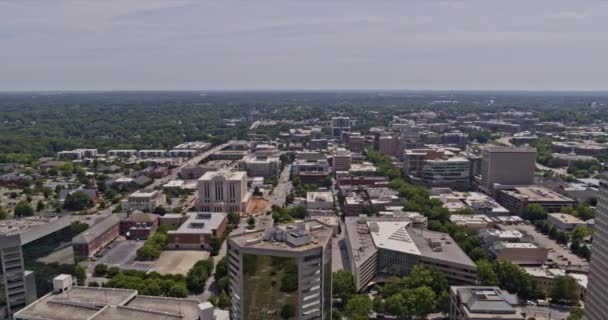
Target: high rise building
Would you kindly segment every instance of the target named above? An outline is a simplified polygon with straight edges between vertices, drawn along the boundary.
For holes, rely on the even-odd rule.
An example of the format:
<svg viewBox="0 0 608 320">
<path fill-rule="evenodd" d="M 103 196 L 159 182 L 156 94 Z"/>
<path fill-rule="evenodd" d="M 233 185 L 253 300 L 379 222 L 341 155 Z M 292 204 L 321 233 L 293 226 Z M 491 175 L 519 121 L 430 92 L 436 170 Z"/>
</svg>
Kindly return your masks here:
<svg viewBox="0 0 608 320">
<path fill-rule="evenodd" d="M 601 320 L 608 319 L 608 176 L 604 175 L 600 178 L 599 199 L 594 228 L 593 245 L 591 257 L 589 279 L 585 303 L 585 319 L 590 320 Z"/>
<path fill-rule="evenodd" d="M 0 320 L 10 319 L 12 314 L 35 300 L 37 296 L 35 282 L 34 273 L 25 270 L 25 262 L 34 260 L 48 253 L 45 248 L 53 248 L 63 242 L 67 242 L 71 240 L 70 217 L 33 217 L 2 221 L 0 223 Z"/>
<path fill-rule="evenodd" d="M 242 171 L 219 170 L 221 171 L 210 171 L 205 173 L 198 181 L 198 191 L 197 210 L 204 212 L 245 212 L 250 198 L 251 194 L 247 189 L 247 173 Z"/>
<path fill-rule="evenodd" d="M 333 168 L 335 172 L 340 171 L 346 171 L 350 170 L 352 163 L 352 157 L 351 153 L 347 150 L 343 148 L 339 148 L 336 152 L 333 157 Z"/>
<path fill-rule="evenodd" d="M 351 122 L 350 117 L 332 117 L 332 135 L 334 138 L 341 139 L 342 135 L 342 132 L 350 132 L 351 130 Z"/>
<path fill-rule="evenodd" d="M 231 320 L 249 320 L 268 319 L 268 314 L 275 318 L 304 320 L 313 319 L 331 319 L 331 264 L 332 228 L 316 220 L 311 220 L 299 224 L 275 226 L 268 229 L 232 236 L 228 239 L 229 275 L 230 297 L 231 302 L 230 315 Z"/>
<path fill-rule="evenodd" d="M 493 193 L 495 184 L 506 185 L 529 185 L 533 184 L 533 180 L 536 160 L 536 149 L 528 147 L 511 147 L 489 146 L 482 151 L 481 180 L 481 188 L 484 192 Z"/>
<path fill-rule="evenodd" d="M 458 190 L 467 190 L 470 185 L 470 164 L 469 160 L 463 157 L 452 157 L 445 159 L 439 159 L 425 160 L 422 167 L 421 173 L 421 177 L 425 185 L 432 187 L 446 187 Z"/>
</svg>

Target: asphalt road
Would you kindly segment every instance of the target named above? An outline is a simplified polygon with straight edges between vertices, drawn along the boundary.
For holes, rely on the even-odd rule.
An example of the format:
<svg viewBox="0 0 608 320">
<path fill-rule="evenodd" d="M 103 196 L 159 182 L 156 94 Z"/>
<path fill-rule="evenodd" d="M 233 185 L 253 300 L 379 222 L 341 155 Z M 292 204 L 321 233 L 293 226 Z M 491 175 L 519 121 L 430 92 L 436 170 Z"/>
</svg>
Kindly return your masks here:
<svg viewBox="0 0 608 320">
<path fill-rule="evenodd" d="M 270 198 L 270 205 L 276 205 L 281 207 L 285 205 L 287 195 L 290 193 L 292 188 L 291 181 L 289 180 L 290 176 L 291 165 L 286 165 L 280 175 L 279 180 L 277 185 L 274 189 L 273 193 Z"/>
</svg>

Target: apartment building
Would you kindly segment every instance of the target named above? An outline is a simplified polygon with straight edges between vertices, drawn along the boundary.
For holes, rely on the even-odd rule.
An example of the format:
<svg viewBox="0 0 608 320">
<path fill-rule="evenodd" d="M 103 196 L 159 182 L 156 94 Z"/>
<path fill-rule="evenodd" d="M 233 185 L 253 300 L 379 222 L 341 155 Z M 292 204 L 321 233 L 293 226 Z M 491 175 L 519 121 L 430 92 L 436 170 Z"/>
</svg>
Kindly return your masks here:
<svg viewBox="0 0 608 320">
<path fill-rule="evenodd" d="M 98 149 L 74 149 L 76 150 L 71 150 L 61 151 L 57 153 L 57 159 L 76 160 L 81 160 L 85 158 L 92 158 L 97 157 L 98 153 Z"/>
<path fill-rule="evenodd" d="M 506 260 L 518 265 L 527 266 L 539 266 L 546 263 L 549 251 L 547 248 L 543 248 L 533 243 L 502 242 L 499 241 L 494 243 L 490 248 L 490 253 L 497 259 Z"/>
<path fill-rule="evenodd" d="M 197 210 L 201 212 L 238 212 L 243 213 L 246 211 L 248 203 L 251 197 L 251 193 L 247 190 L 247 173 L 243 171 L 233 171 L 225 170 L 206 172 L 202 177 L 198 179 L 198 198 L 196 206 Z"/>
<path fill-rule="evenodd" d="M 361 216 L 357 217 L 345 217 L 345 240 L 349 256 L 350 269 L 354 276 L 355 286 L 358 291 L 364 289 L 376 276 L 406 276 L 415 265 L 420 265 L 436 269 L 443 272 L 451 283 L 466 284 L 475 284 L 477 280 L 476 265 L 462 250 L 448 234 L 413 228 L 411 226 L 412 220 L 405 216 L 394 216 L 372 217 Z"/>
<path fill-rule="evenodd" d="M 489 146 L 482 150 L 481 179 L 481 183 L 480 187 L 484 192 L 492 194 L 494 191 L 495 184 L 504 185 L 529 185 L 533 184 L 534 173 L 536 160 L 536 149 L 527 147 L 511 147 Z"/>
<path fill-rule="evenodd" d="M 291 225 L 282 225 L 229 237 L 228 242 L 230 309 L 231 320 L 260 319 L 270 314 L 279 314 L 288 309 L 294 314 L 289 319 L 307 320 L 312 319 L 331 320 L 331 312 L 332 228 L 316 220 L 310 220 L 305 222 Z"/>
<path fill-rule="evenodd" d="M 139 210 L 145 212 L 152 212 L 156 208 L 160 206 L 164 206 L 166 203 L 165 196 L 162 192 L 158 191 L 144 191 L 140 190 L 131 194 L 125 199 L 121 200 L 122 209 L 125 211 L 130 211 Z"/>
</svg>

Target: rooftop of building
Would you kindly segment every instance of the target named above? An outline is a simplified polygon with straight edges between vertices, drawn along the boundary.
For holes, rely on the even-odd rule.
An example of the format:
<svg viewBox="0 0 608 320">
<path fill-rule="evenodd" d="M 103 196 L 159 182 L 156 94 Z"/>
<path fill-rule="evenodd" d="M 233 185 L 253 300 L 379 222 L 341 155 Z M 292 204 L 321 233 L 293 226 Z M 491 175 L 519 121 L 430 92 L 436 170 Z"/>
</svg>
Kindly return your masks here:
<svg viewBox="0 0 608 320">
<path fill-rule="evenodd" d="M 497 287 L 487 287 L 475 286 L 471 287 L 465 286 L 452 286 L 450 289 L 451 294 L 457 296 L 462 307 L 464 307 L 468 317 L 472 319 L 480 318 L 481 319 L 500 319 L 505 318 L 512 319 L 513 315 L 521 316 L 521 319 L 525 318 L 516 307 L 518 304 L 517 296 L 508 293 Z"/>
<path fill-rule="evenodd" d="M 189 212 L 186 219 L 177 230 L 172 230 L 167 233 L 170 234 L 209 234 L 218 229 L 221 224 L 227 219 L 227 214 L 218 212 Z"/>
<path fill-rule="evenodd" d="M 448 234 L 413 228 L 408 227 L 412 222 L 412 218 L 405 216 L 394 216 L 372 217 L 362 216 L 358 217 L 345 217 L 345 224 L 354 262 L 358 265 L 366 261 L 380 249 L 390 250 L 442 261 L 475 267 L 475 263 L 469 258 Z"/>
<path fill-rule="evenodd" d="M 333 193 L 330 191 L 315 191 L 311 192 L 307 192 L 306 195 L 306 201 L 309 202 L 333 202 Z"/>
<path fill-rule="evenodd" d="M 422 257 L 445 261 L 451 264 L 465 265 L 476 269 L 476 265 L 451 237 L 446 233 L 437 232 L 425 230 L 411 229 L 410 235 L 420 252 Z"/>
<path fill-rule="evenodd" d="M 508 249 L 535 249 L 539 248 L 536 244 L 532 243 L 524 242 L 505 242 L 499 241 L 495 243 L 494 243 L 493 247 L 497 250 Z"/>
<path fill-rule="evenodd" d="M 507 194 L 516 198 L 524 198 L 530 201 L 575 201 L 554 191 L 550 189 L 540 186 L 517 186 L 510 189 L 504 190 L 498 191 Z"/>
<path fill-rule="evenodd" d="M 5 220 L 0 221 L 0 236 L 8 236 L 22 233 L 45 225 L 58 220 L 62 217 L 54 216 L 33 216 L 31 217 L 27 217 Z"/>
<path fill-rule="evenodd" d="M 585 224 L 585 221 L 582 220 L 575 216 L 569 214 L 561 213 L 550 213 L 549 215 L 550 217 L 559 221 L 563 223 L 572 224 Z"/>
<path fill-rule="evenodd" d="M 299 253 L 313 249 L 323 247 L 331 239 L 333 232 L 331 227 L 317 220 L 310 220 L 298 223 L 269 227 L 265 229 L 230 236 L 228 240 L 244 249 L 257 249 L 275 251 Z M 289 237 L 299 238 L 298 242 L 289 242 Z"/>
<path fill-rule="evenodd" d="M 158 191 L 152 191 L 138 190 L 128 196 L 128 198 L 153 198 L 158 196 L 162 194 Z"/>
<path fill-rule="evenodd" d="M 121 218 L 122 221 L 135 222 L 152 222 L 157 221 L 159 216 L 157 214 L 147 213 L 137 210 L 134 211 L 129 213 L 122 219 Z"/>
<path fill-rule="evenodd" d="M 490 145 L 484 147 L 483 150 L 488 152 L 495 153 L 525 153 L 536 152 L 536 148 L 526 147 L 520 147 L 502 146 L 498 146 Z"/>
<path fill-rule="evenodd" d="M 246 177 L 246 172 L 244 171 L 218 170 L 220 171 L 210 171 L 206 172 L 203 176 L 199 178 L 199 181 L 211 180 L 215 178 L 220 177 L 226 180 L 239 180 L 239 181 Z"/>
<path fill-rule="evenodd" d="M 488 236 L 506 239 L 507 238 L 511 238 L 511 239 L 524 237 L 524 235 L 521 231 L 517 230 L 513 230 L 511 229 L 507 230 L 489 229 L 485 229 L 480 232 L 480 236 L 485 237 L 483 236 Z"/>
<path fill-rule="evenodd" d="M 17 316 L 33 319 L 44 320 L 162 320 L 198 319 L 200 301 L 195 300 L 160 297 L 144 296 L 138 295 L 137 290 L 90 287 L 84 287 L 74 286 L 61 293 L 50 293 L 39 299 L 17 312 Z"/>
<path fill-rule="evenodd" d="M 112 214 L 73 238 L 72 242 L 75 244 L 85 244 L 95 239 L 120 222 L 120 218 L 117 214 Z"/>
</svg>

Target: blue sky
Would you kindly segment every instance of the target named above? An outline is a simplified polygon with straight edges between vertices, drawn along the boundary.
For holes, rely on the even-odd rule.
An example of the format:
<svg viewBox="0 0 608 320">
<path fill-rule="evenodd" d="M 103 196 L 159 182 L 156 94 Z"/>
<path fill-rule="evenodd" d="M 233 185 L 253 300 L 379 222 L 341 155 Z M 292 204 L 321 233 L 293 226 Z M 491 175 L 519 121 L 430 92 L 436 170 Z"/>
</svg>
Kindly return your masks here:
<svg viewBox="0 0 608 320">
<path fill-rule="evenodd" d="M 69 1 L 65 0 L 0 0 L 0 91 L 21 90 L 105 90 L 169 89 L 173 90 L 226 89 L 401 89 L 608 90 L 608 2 L 543 0 L 525 1 L 389 1 L 280 1 L 96 0 Z"/>
</svg>

